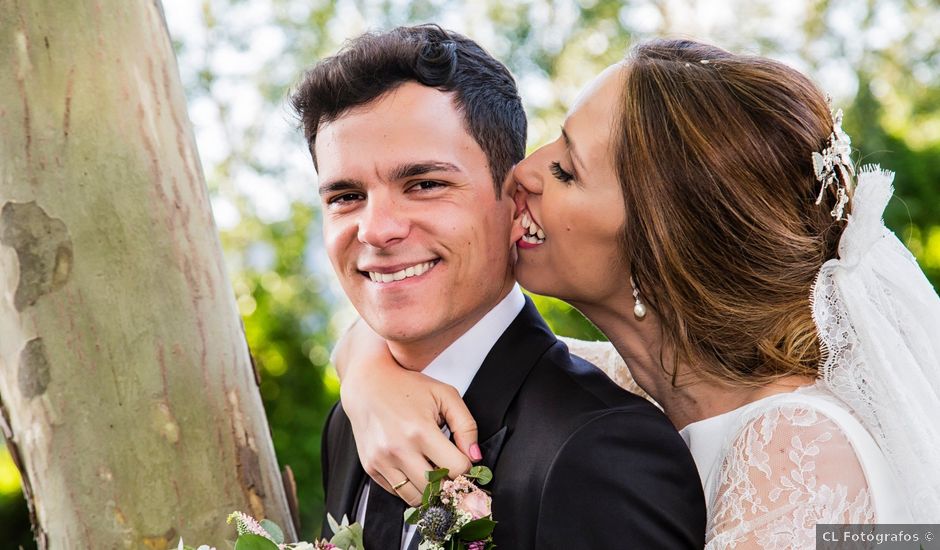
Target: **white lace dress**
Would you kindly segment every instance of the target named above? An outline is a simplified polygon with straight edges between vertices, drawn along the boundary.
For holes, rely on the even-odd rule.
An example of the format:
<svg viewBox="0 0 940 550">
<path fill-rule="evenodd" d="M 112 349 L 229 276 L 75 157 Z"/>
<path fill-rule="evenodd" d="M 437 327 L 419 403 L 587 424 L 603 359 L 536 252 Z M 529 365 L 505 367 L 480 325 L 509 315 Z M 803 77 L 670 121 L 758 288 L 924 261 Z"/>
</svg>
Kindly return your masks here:
<svg viewBox="0 0 940 550">
<path fill-rule="evenodd" d="M 687 425 L 680 433 L 689 446 L 703 482 L 708 514 L 706 549 L 754 549 L 781 550 L 815 548 L 815 524 L 870 523 L 913 523 L 912 516 L 883 454 L 871 436 L 842 403 L 819 385 L 812 385 L 787 393 L 770 396 L 726 413 Z M 609 344 L 589 343 L 565 339 L 572 352 L 592 361 L 622 386 L 634 391 L 635 385 L 624 363 Z"/>
<path fill-rule="evenodd" d="M 703 481 L 708 511 L 707 549 L 796 549 L 815 548 L 815 524 L 870 523 L 912 523 L 912 517 L 885 458 L 873 439 L 853 415 L 836 399 L 814 384 L 792 392 L 767 397 L 729 412 L 688 425 L 680 433 L 689 446 Z"/>
</svg>

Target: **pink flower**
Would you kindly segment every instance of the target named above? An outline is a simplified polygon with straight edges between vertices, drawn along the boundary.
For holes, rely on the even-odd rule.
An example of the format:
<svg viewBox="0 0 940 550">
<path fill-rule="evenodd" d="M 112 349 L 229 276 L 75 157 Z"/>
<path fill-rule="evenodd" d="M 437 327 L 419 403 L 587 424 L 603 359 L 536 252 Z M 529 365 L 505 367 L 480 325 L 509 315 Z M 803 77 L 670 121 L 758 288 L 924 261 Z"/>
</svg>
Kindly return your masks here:
<svg viewBox="0 0 940 550">
<path fill-rule="evenodd" d="M 458 510 L 469 514 L 473 520 L 491 516 L 491 497 L 481 490 L 475 487 L 471 491 L 461 496 L 457 505 Z"/>
<path fill-rule="evenodd" d="M 237 511 L 231 513 L 227 519 L 227 524 L 235 523 L 239 535 L 248 533 L 261 536 L 273 541 L 271 537 L 258 521 L 252 517 L 242 512 Z"/>
<path fill-rule="evenodd" d="M 485 544 L 487 544 L 483 541 L 474 541 L 476 542 L 471 542 L 468 546 L 468 550 L 484 550 L 485 548 Z"/>
</svg>

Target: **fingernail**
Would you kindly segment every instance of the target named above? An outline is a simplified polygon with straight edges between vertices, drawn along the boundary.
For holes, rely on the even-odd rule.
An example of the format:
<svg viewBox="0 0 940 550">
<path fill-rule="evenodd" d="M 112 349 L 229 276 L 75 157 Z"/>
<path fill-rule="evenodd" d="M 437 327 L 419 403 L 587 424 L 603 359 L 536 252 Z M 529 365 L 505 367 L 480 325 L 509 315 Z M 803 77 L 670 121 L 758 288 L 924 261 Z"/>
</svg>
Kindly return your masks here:
<svg viewBox="0 0 940 550">
<path fill-rule="evenodd" d="M 483 458 L 479 445 L 475 443 L 470 446 L 470 454 L 471 458 L 474 462 L 479 461 Z"/>
</svg>

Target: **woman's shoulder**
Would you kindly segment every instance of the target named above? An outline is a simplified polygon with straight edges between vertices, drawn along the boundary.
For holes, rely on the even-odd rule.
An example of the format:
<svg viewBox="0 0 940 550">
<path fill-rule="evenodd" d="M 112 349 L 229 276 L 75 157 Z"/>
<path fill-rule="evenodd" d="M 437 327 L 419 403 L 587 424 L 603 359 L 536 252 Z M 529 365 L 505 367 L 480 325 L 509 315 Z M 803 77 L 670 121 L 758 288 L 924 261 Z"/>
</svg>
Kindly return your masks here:
<svg viewBox="0 0 940 550">
<path fill-rule="evenodd" d="M 868 490 L 870 476 L 874 475 L 880 479 L 887 470 L 887 461 L 871 435 L 846 405 L 817 384 L 789 392 L 764 398 L 741 411 L 728 433 L 727 453 L 722 465 L 723 474 L 722 485 L 728 485 L 730 477 L 746 475 L 753 480 L 759 477 L 768 482 L 781 482 L 776 492 L 766 495 L 774 499 L 787 490 L 810 492 L 813 487 L 844 487 Z M 794 481 L 791 486 L 783 478 Z M 808 486 L 799 486 L 804 481 Z"/>
<path fill-rule="evenodd" d="M 783 444 L 797 445 L 807 439 L 821 443 L 831 442 L 826 450 L 831 453 L 840 450 L 847 452 L 868 451 L 874 442 L 870 434 L 852 412 L 849 407 L 820 384 L 812 384 L 793 391 L 777 394 L 764 398 L 741 408 L 732 436 L 735 441 L 757 437 L 768 444 L 772 441 Z"/>
<path fill-rule="evenodd" d="M 741 413 L 738 429 L 727 448 L 727 454 L 722 462 L 710 508 L 709 537 L 712 543 L 733 544 L 746 548 L 791 548 L 814 547 L 814 530 L 805 527 L 819 523 L 867 523 L 875 521 L 875 510 L 865 468 L 853 440 L 860 435 L 852 428 L 843 427 L 851 424 L 851 414 L 824 396 L 797 392 L 763 399 Z"/>
<path fill-rule="evenodd" d="M 872 437 L 846 406 L 822 387 L 816 385 L 762 399 L 742 411 L 730 436 L 710 500 L 709 538 L 724 545 L 735 541 L 745 548 L 790 548 L 813 547 L 815 532 L 802 526 L 820 523 L 865 523 L 903 519 L 906 513 L 893 488 L 892 475 L 887 460 Z"/>
</svg>

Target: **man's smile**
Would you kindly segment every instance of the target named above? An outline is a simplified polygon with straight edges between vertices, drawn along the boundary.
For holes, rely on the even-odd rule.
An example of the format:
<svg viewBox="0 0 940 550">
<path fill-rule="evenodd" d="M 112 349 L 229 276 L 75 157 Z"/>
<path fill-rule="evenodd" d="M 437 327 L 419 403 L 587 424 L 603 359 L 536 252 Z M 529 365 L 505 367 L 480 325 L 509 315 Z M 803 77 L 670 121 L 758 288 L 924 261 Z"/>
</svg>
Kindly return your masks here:
<svg viewBox="0 0 940 550">
<path fill-rule="evenodd" d="M 370 278 L 373 282 L 382 284 L 400 281 L 411 278 L 422 276 L 433 268 L 440 261 L 440 257 L 434 260 L 406 265 L 388 266 L 384 267 L 374 266 L 369 266 L 359 272 Z"/>
</svg>

